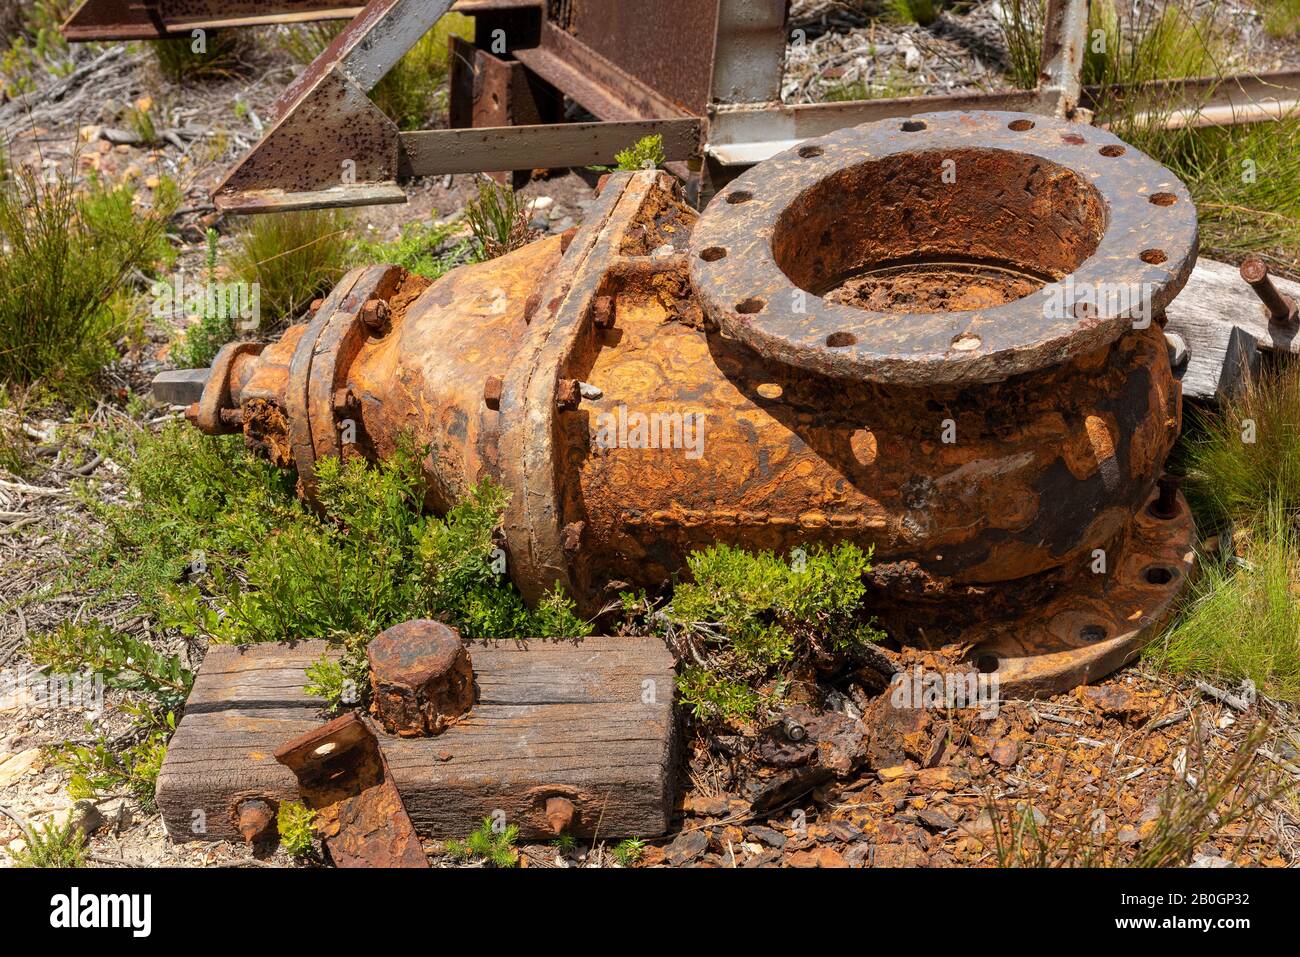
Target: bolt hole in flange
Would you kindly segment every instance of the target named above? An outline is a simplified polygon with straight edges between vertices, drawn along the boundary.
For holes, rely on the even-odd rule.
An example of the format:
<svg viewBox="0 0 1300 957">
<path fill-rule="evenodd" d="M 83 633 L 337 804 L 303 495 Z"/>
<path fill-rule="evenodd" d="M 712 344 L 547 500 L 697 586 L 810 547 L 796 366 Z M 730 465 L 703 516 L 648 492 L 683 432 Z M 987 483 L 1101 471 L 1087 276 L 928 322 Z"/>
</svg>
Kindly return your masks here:
<svg viewBox="0 0 1300 957">
<path fill-rule="evenodd" d="M 731 205 L 736 205 L 746 203 L 753 199 L 753 194 L 749 191 L 737 190 L 727 194 L 725 198 L 727 203 Z"/>
<path fill-rule="evenodd" d="M 980 655 L 975 658 L 974 663 L 978 672 L 984 674 L 990 674 L 996 672 L 1000 666 L 1000 660 L 997 655 L 989 653 Z"/>
<path fill-rule="evenodd" d="M 1147 264 L 1158 265 L 1165 263 L 1167 260 L 1167 255 L 1162 249 L 1152 248 L 1143 251 L 1140 255 L 1141 260 Z"/>
<path fill-rule="evenodd" d="M 927 125 L 924 121 L 914 120 L 910 120 L 902 123 L 900 128 L 902 132 L 918 132 L 927 129 Z"/>
<path fill-rule="evenodd" d="M 759 313 L 765 308 L 766 304 L 765 300 L 758 298 L 748 298 L 736 304 L 736 311 L 741 314 L 747 315 L 751 315 Z"/>
<path fill-rule="evenodd" d="M 776 221 L 771 244 L 777 267 L 798 287 L 831 302 L 871 311 L 912 314 L 987 309 L 1028 296 L 1075 271 L 1097 248 L 1106 225 L 1105 206 L 1097 189 L 1076 171 L 1031 155 L 993 148 L 962 148 L 901 153 L 841 168 L 809 187 Z M 935 179 L 951 162 L 959 172 L 955 182 L 936 189 Z"/>
<path fill-rule="evenodd" d="M 1154 565 L 1146 567 L 1141 575 L 1148 584 L 1160 586 L 1170 584 L 1178 575 L 1177 570 L 1169 566 L 1161 565 Z"/>
<path fill-rule="evenodd" d="M 1127 151 L 1124 146 L 1116 144 L 1109 144 L 1100 148 L 1098 152 L 1103 156 L 1112 158 L 1122 156 Z"/>
<path fill-rule="evenodd" d="M 829 335 L 826 340 L 826 346 L 833 348 L 843 348 L 855 345 L 857 341 L 857 337 L 851 333 L 847 332 L 836 332 Z"/>
<path fill-rule="evenodd" d="M 1035 124 L 1032 120 L 1024 119 L 1018 119 L 1008 123 L 1008 129 L 1017 132 L 1025 132 L 1034 128 Z"/>
<path fill-rule="evenodd" d="M 1104 640 L 1107 636 L 1108 632 L 1105 626 L 1096 623 L 1083 626 L 1079 632 L 1079 636 L 1082 641 L 1089 643 L 1095 643 Z"/>
<path fill-rule="evenodd" d="M 819 157 L 825 154 L 822 147 L 814 145 L 806 145 L 798 148 L 798 155 L 802 158 L 809 159 Z"/>
<path fill-rule="evenodd" d="M 1151 204 L 1163 207 L 1168 207 L 1174 205 L 1177 201 L 1177 195 L 1167 192 L 1158 192 L 1151 195 L 1148 200 Z"/>
<path fill-rule="evenodd" d="M 716 262 L 726 257 L 728 251 L 724 248 L 719 246 L 710 246 L 700 251 L 699 257 L 706 262 Z"/>
</svg>

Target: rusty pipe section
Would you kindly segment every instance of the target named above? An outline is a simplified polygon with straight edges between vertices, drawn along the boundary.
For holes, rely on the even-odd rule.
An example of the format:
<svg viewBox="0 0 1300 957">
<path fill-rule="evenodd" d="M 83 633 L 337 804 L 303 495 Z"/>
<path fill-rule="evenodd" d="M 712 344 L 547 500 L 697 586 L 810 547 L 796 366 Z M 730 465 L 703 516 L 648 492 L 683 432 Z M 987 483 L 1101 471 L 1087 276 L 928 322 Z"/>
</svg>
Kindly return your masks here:
<svg viewBox="0 0 1300 957">
<path fill-rule="evenodd" d="M 1085 576 L 1097 553 L 1122 547 L 1155 485 L 1179 428 L 1181 409 L 1161 330 L 1164 306 L 1181 289 L 1196 259 L 1196 219 L 1189 195 L 1173 175 L 1104 131 L 1019 113 L 950 113 L 871 124 L 807 142 L 735 180 L 698 219 L 666 173 L 613 175 L 573 242 L 550 237 L 495 261 L 459 268 L 431 285 L 390 265 L 358 268 L 343 280 L 313 317 L 265 348 L 234 344 L 220 354 L 192 419 L 207 433 L 243 431 L 250 445 L 300 475 L 302 493 L 311 496 L 315 461 L 326 455 L 388 456 L 405 432 L 431 449 L 423 464 L 429 508 L 442 513 L 485 475 L 513 493 L 505 524 L 511 576 L 530 601 L 559 582 L 589 611 L 622 586 L 661 586 L 684 568 L 689 551 L 720 542 L 777 552 L 846 540 L 874 549 L 877 604 L 898 638 L 931 644 L 954 640 L 973 622 L 1013 619 Z"/>
</svg>

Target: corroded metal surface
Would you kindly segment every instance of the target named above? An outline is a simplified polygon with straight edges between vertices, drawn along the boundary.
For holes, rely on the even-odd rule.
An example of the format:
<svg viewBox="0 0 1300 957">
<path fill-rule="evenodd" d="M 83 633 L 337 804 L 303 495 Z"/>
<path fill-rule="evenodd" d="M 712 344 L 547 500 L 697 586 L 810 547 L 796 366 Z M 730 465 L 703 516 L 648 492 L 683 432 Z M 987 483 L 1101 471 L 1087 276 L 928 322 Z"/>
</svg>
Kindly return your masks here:
<svg viewBox="0 0 1300 957">
<path fill-rule="evenodd" d="M 314 824 L 337 867 L 395 867 L 426 868 L 428 863 L 374 734 L 355 713 L 349 713 L 291 740 L 276 750 L 274 759 L 291 770 L 298 779 L 300 794 L 305 805 L 316 812 Z"/>
<path fill-rule="evenodd" d="M 1075 310 L 1076 296 L 1096 288 L 1131 287 L 1144 292 L 1151 313 L 1158 315 L 1183 286 L 1195 263 L 1198 221 L 1189 193 L 1173 174 L 1108 132 L 1041 116 L 998 112 L 951 112 L 871 124 L 835 133 L 785 152 L 731 183 L 709 208 L 692 237 L 692 278 L 701 302 L 725 332 L 763 355 L 810 371 L 887 383 L 926 385 L 999 380 L 1102 348 L 1133 326 L 1126 309 Z M 860 308 L 822 298 L 822 293 L 853 276 L 891 265 L 953 262 L 968 272 L 981 265 L 1027 279 L 1038 293 L 1001 302 L 997 295 L 899 319 L 896 309 Z M 1043 307 L 1058 300 L 1066 308 L 1056 315 Z"/>
<path fill-rule="evenodd" d="M 990 113 L 958 121 L 948 114 L 911 121 L 974 130 L 945 140 L 891 122 L 830 138 L 731 185 L 699 220 L 664 173 L 614 174 L 575 237 L 546 239 L 495 261 L 456 270 L 427 288 L 389 266 L 353 273 L 288 344 L 271 344 L 226 392 L 252 445 L 307 470 L 321 455 L 389 456 L 404 432 L 431 448 L 423 463 L 429 508 L 444 513 L 480 478 L 491 477 L 512 493 L 504 524 L 509 573 L 530 603 L 558 583 L 591 613 L 628 585 L 659 588 L 681 572 L 690 552 L 719 542 L 777 552 L 847 541 L 873 550 L 872 608 L 896 640 L 1005 660 L 1006 682 L 1036 690 L 1069 684 L 1123 660 L 1161 618 L 1187 574 L 1157 583 L 1118 581 L 1137 562 L 1181 568 L 1194 534 L 1188 520 L 1145 525 L 1143 514 L 1179 428 L 1182 406 L 1161 327 L 1163 306 L 1178 292 L 1195 257 L 1195 217 L 1185 191 L 1168 173 L 1108 135 L 1038 117 Z M 1078 643 L 1051 622 L 1110 601 L 1136 629 L 1101 620 L 1107 638 Z M 1101 285 L 1136 291 L 1150 321 L 1135 321 L 1100 295 L 1078 308 Z M 363 303 L 379 299 L 388 312 L 376 329 L 356 318 Z M 338 439 L 340 409 L 356 419 L 353 445 Z M 851 348 L 823 344 L 837 331 L 853 335 Z M 1060 317 L 1045 307 L 1058 293 L 1069 309 Z M 763 298 L 761 310 L 734 310 L 746 298 Z M 955 160 L 956 182 L 944 182 L 945 159 Z M 1021 645 L 988 651 L 1012 632 Z M 646 421 L 670 424 L 647 436 Z"/>
</svg>

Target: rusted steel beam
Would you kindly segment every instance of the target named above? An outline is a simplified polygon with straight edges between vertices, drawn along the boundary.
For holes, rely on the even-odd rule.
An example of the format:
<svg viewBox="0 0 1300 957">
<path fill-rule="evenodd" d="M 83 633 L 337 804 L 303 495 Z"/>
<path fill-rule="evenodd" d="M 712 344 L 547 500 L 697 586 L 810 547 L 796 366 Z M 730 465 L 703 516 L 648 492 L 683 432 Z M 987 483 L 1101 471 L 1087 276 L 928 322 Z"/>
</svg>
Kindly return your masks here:
<svg viewBox="0 0 1300 957">
<path fill-rule="evenodd" d="M 410 175 L 429 176 L 448 173 L 527 168 L 539 157 L 546 157 L 546 165 L 559 167 L 613 164 L 617 153 L 645 136 L 656 134 L 663 136 L 665 156 L 670 160 L 689 160 L 699 156 L 702 121 L 694 117 L 668 120 L 580 123 L 425 131 L 400 134 L 404 157 L 404 171 Z"/>
<path fill-rule="evenodd" d="M 363 7 L 354 0 L 142 0 L 84 0 L 63 25 L 60 32 L 71 42 L 145 40 L 185 36 L 195 29 L 214 29 L 290 23 L 329 19 L 352 19 Z"/>
<path fill-rule="evenodd" d="M 317 813 L 313 823 L 336 866 L 344 868 L 365 867 L 428 868 L 428 862 L 374 734 L 355 713 L 349 713 L 292 739 L 275 750 L 275 760 L 295 773 L 303 803 Z"/>
</svg>

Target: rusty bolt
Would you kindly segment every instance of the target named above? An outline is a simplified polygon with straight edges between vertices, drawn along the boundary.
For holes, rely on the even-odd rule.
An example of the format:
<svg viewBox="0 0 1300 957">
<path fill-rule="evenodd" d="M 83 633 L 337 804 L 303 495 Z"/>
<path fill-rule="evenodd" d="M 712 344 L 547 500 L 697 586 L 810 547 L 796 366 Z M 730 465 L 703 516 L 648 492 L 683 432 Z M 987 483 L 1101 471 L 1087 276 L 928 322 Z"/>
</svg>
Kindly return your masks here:
<svg viewBox="0 0 1300 957">
<path fill-rule="evenodd" d="M 1244 261 L 1240 268 L 1240 275 L 1251 287 L 1268 311 L 1270 322 L 1288 328 L 1300 327 L 1300 308 L 1294 300 L 1278 291 L 1271 278 L 1266 264 L 1260 259 L 1253 257 Z"/>
<path fill-rule="evenodd" d="M 1179 488 L 1179 481 L 1176 477 L 1169 475 L 1162 475 L 1157 484 L 1159 492 L 1157 499 L 1151 504 L 1149 509 L 1152 515 L 1159 519 L 1166 520 L 1174 518 L 1179 512 L 1178 494 Z"/>
<path fill-rule="evenodd" d="M 575 813 L 575 806 L 568 798 L 555 796 L 547 799 L 545 811 L 546 819 L 554 834 L 559 835 L 571 826 Z"/>
<path fill-rule="evenodd" d="M 276 822 L 276 810 L 268 801 L 258 798 L 250 798 L 240 802 L 237 808 L 238 828 L 247 845 L 251 846 L 266 840 Z"/>
<path fill-rule="evenodd" d="M 334 391 L 332 398 L 332 408 L 335 415 L 341 416 L 352 415 L 359 409 L 359 402 L 353 392 L 347 388 L 342 388 Z"/>
<path fill-rule="evenodd" d="M 783 723 L 783 730 L 787 739 L 794 743 L 805 741 L 808 735 L 806 728 L 793 718 L 787 717 Z"/>
<path fill-rule="evenodd" d="M 314 316 L 318 313 L 324 302 L 322 298 L 318 298 L 313 300 L 309 307 L 309 311 L 312 316 Z"/>
<path fill-rule="evenodd" d="M 240 408 L 225 408 L 220 410 L 219 415 L 220 420 L 223 425 L 235 427 L 242 427 L 244 420 L 244 411 Z"/>
<path fill-rule="evenodd" d="M 388 318 L 389 314 L 388 304 L 383 300 L 379 299 L 370 299 L 362 306 L 359 316 L 363 324 L 372 331 L 378 331 L 382 329 Z"/>
<path fill-rule="evenodd" d="M 503 391 L 503 379 L 499 376 L 490 376 L 485 380 L 484 387 L 484 401 L 486 406 L 490 409 L 494 410 L 499 410 Z"/>
<path fill-rule="evenodd" d="M 562 411 L 570 411 L 578 408 L 581 397 L 581 384 L 576 379 L 560 379 L 556 393 L 556 404 L 558 409 Z"/>
<path fill-rule="evenodd" d="M 604 329 L 612 328 L 615 323 L 615 304 L 612 296 L 600 296 L 595 299 L 592 308 L 592 315 L 594 324 L 597 328 Z"/>
<path fill-rule="evenodd" d="M 474 681 L 471 660 L 458 631 L 440 622 L 418 619 L 405 622 L 384 631 L 367 645 L 375 710 L 385 729 L 402 737 L 438 735 L 467 712 L 474 702 Z"/>
<path fill-rule="evenodd" d="M 578 232 L 579 227 L 574 226 L 561 234 L 561 249 L 562 253 L 566 253 L 572 243 Z"/>
<path fill-rule="evenodd" d="M 524 315 L 524 320 L 526 324 L 530 324 L 536 311 L 541 304 L 541 295 L 540 291 L 534 290 L 527 298 L 525 302 Z"/>
<path fill-rule="evenodd" d="M 197 427 L 199 414 L 199 404 L 196 402 L 189 405 L 185 410 L 184 417 L 191 426 Z"/>
</svg>

